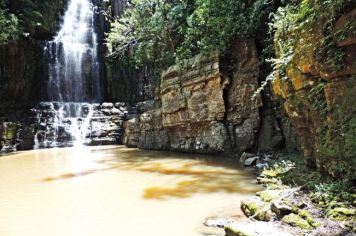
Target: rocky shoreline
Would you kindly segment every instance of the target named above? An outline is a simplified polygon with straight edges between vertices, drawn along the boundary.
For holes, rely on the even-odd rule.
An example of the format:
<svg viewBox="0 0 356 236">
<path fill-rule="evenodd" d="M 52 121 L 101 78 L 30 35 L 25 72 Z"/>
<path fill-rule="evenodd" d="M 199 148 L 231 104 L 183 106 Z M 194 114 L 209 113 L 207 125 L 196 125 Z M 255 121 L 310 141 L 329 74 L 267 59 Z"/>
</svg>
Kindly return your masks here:
<svg viewBox="0 0 356 236">
<path fill-rule="evenodd" d="M 312 191 L 310 187 L 315 179 L 314 172 L 311 171 L 307 172 L 295 163 L 288 161 L 288 158 L 282 155 L 274 155 L 260 156 L 244 153 L 241 157 L 240 161 L 253 171 L 257 171 L 256 182 L 264 187 L 264 190 L 256 193 L 256 196 L 251 197 L 242 201 L 240 207 L 245 217 L 227 217 L 223 218 L 215 217 L 211 217 L 207 218 L 204 224 L 211 231 L 216 233 L 207 233 L 206 235 L 244 236 L 271 235 L 309 235 L 313 236 L 320 235 L 356 235 L 356 227 L 355 188 L 351 188 L 346 190 L 340 188 L 338 193 L 333 194 L 331 190 L 329 192 L 322 190 L 322 186 L 328 186 L 326 182 L 316 186 L 318 191 Z M 285 182 L 283 176 L 290 172 L 294 172 L 296 182 L 292 180 L 289 184 Z M 301 185 L 299 179 L 298 172 L 303 172 L 305 184 Z M 323 202 L 319 200 L 328 197 L 332 199 L 330 202 Z M 338 181 L 332 183 L 335 187 L 338 183 Z"/>
</svg>

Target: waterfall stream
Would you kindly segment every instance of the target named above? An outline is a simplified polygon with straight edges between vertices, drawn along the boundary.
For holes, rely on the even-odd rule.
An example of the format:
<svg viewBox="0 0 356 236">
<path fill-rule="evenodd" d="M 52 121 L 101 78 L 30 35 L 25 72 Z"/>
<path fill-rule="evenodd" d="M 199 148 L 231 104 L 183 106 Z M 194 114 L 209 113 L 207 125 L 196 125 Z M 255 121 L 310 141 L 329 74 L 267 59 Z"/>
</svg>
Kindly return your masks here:
<svg viewBox="0 0 356 236">
<path fill-rule="evenodd" d="M 49 100 L 65 102 L 74 102 L 95 101 L 100 100 L 101 96 L 100 90 L 99 69 L 99 65 L 97 55 L 97 38 L 94 27 L 94 14 L 92 9 L 92 5 L 89 0 L 71 0 L 68 8 L 64 16 L 64 20 L 60 30 L 53 41 L 48 42 L 46 49 L 47 54 L 50 61 L 49 66 L 49 73 L 48 94 Z"/>
<path fill-rule="evenodd" d="M 53 109 L 53 104 L 49 108 L 53 114 L 48 115 L 53 118 L 50 123 L 50 127 L 45 128 L 50 131 L 44 133 L 51 133 L 51 140 L 47 140 L 47 135 L 39 135 L 38 133 L 44 129 L 38 128 L 35 137 L 35 148 L 42 147 L 65 146 L 80 145 L 85 143 L 85 138 L 90 132 L 91 120 L 93 116 L 93 110 L 91 105 L 86 103 L 101 100 L 101 90 L 99 74 L 99 65 L 97 53 L 97 38 L 94 25 L 94 16 L 93 5 L 90 0 L 70 0 L 67 11 L 65 13 L 61 27 L 55 38 L 46 44 L 45 51 L 46 55 L 49 60 L 49 78 L 47 88 L 48 100 L 60 105 L 57 109 Z M 61 136 L 59 131 L 65 127 L 65 133 L 71 137 L 66 137 L 71 142 L 60 142 Z M 41 119 L 38 119 L 38 127 L 46 126 Z M 83 113 L 83 107 L 89 108 Z M 38 112 L 42 116 L 43 112 Z M 42 138 L 41 142 L 37 139 Z"/>
</svg>

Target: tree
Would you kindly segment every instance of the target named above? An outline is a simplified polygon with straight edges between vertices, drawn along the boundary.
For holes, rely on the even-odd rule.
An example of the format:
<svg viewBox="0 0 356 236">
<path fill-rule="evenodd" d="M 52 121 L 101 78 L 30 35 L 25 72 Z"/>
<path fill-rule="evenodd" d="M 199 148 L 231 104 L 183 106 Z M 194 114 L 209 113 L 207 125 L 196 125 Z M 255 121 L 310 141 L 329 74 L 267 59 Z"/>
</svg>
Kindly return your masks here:
<svg viewBox="0 0 356 236">
<path fill-rule="evenodd" d="M 0 44 L 5 43 L 9 40 L 14 39 L 18 36 L 18 19 L 14 14 L 10 14 L 6 8 L 5 9 L 6 4 L 5 0 L 0 0 Z"/>
<path fill-rule="evenodd" d="M 217 50 L 223 53 L 227 51 L 236 37 L 253 37 L 262 25 L 268 25 L 266 23 L 270 13 L 275 9 L 274 2 L 269 0 L 173 0 L 134 0 L 121 18 L 117 19 L 113 23 L 107 39 L 108 44 L 111 49 L 114 56 L 123 55 L 133 57 L 139 66 L 148 62 L 156 64 L 161 68 L 166 67 L 176 62 L 180 62 L 200 53 L 206 53 Z"/>
</svg>

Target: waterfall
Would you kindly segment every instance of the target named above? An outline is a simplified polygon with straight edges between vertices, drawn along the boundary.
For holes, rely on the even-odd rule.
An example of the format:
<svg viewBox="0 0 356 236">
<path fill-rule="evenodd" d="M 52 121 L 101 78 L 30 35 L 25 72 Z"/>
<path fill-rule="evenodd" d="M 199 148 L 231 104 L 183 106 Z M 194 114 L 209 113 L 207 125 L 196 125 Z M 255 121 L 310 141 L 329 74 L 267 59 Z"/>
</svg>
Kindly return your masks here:
<svg viewBox="0 0 356 236">
<path fill-rule="evenodd" d="M 71 102 L 88 102 L 101 100 L 99 72 L 99 64 L 97 56 L 97 38 L 94 26 L 94 16 L 93 7 L 89 0 L 71 0 L 64 16 L 64 20 L 60 30 L 54 40 L 47 43 L 45 50 L 49 59 L 49 79 L 47 88 L 48 98 L 50 101 Z"/>
<path fill-rule="evenodd" d="M 90 138 L 91 126 L 91 122 L 94 112 L 92 104 L 83 103 L 61 102 L 56 102 L 52 103 L 48 102 L 41 102 L 35 111 L 37 120 L 38 128 L 35 137 L 35 144 L 34 149 L 53 147 L 76 146 L 80 146 L 88 142 L 87 139 Z"/>
<path fill-rule="evenodd" d="M 60 29 L 55 38 L 47 43 L 44 51 L 49 61 L 48 69 L 49 75 L 47 90 L 48 97 L 46 98 L 51 102 L 43 102 L 36 111 L 37 115 L 37 124 L 34 148 L 48 147 L 73 146 L 81 145 L 86 143 L 86 139 L 90 132 L 92 124 L 93 112 L 92 105 L 87 102 L 101 101 L 101 90 L 99 74 L 99 65 L 97 53 L 97 38 L 94 25 L 94 16 L 93 5 L 90 0 L 70 0 Z"/>
</svg>

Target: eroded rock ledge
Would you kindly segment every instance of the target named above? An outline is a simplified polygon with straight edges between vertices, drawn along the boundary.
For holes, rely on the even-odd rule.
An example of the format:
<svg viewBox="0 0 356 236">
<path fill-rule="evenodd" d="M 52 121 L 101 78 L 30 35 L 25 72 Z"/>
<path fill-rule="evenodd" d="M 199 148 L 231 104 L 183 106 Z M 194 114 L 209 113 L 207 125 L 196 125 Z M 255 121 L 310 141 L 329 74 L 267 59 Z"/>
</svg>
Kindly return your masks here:
<svg viewBox="0 0 356 236">
<path fill-rule="evenodd" d="M 259 133 L 260 125 L 260 118 L 259 109 L 262 105 L 262 98 L 258 95 L 253 99 L 254 93 L 258 87 L 258 76 L 259 70 L 256 49 L 253 40 L 242 39 L 237 42 L 235 49 L 234 68 L 229 72 L 224 69 L 224 63 L 217 53 L 207 56 L 199 56 L 192 59 L 182 67 L 174 66 L 162 73 L 160 87 L 157 92 L 154 100 L 136 104 L 137 115 L 125 123 L 125 131 L 124 144 L 145 149 L 154 149 L 201 153 L 224 153 L 233 152 L 240 153 L 244 151 L 256 148 L 258 135 L 269 135 Z M 275 148 L 283 139 L 281 134 L 276 142 L 270 143 L 269 150 Z M 266 137 L 265 140 L 271 140 L 273 137 Z"/>
</svg>

